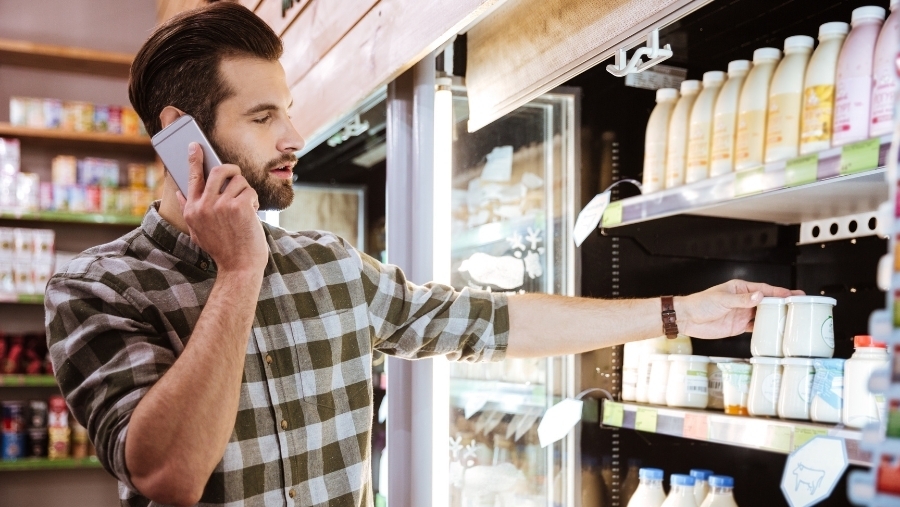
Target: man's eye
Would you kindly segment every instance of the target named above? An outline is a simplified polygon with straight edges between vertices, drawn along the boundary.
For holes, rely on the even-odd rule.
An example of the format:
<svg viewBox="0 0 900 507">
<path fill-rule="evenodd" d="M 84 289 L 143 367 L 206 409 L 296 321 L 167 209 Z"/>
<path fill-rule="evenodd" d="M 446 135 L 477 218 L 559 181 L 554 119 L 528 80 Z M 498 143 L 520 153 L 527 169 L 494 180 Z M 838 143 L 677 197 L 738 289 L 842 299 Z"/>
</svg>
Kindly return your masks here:
<svg viewBox="0 0 900 507">
<path fill-rule="evenodd" d="M 256 123 L 260 124 L 264 124 L 268 122 L 271 118 L 271 115 L 266 115 L 266 116 L 252 120 Z"/>
</svg>

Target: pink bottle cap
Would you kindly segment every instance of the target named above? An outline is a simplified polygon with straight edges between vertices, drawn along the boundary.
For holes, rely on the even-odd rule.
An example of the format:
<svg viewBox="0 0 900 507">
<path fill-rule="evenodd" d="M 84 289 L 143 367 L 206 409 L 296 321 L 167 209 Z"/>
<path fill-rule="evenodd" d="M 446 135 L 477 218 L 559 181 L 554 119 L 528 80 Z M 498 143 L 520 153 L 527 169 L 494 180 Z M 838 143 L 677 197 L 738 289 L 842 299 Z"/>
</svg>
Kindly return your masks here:
<svg viewBox="0 0 900 507">
<path fill-rule="evenodd" d="M 851 23 L 854 24 L 859 21 L 875 19 L 884 21 L 886 15 L 886 11 L 883 7 L 877 6 L 865 6 L 852 10 Z"/>
</svg>

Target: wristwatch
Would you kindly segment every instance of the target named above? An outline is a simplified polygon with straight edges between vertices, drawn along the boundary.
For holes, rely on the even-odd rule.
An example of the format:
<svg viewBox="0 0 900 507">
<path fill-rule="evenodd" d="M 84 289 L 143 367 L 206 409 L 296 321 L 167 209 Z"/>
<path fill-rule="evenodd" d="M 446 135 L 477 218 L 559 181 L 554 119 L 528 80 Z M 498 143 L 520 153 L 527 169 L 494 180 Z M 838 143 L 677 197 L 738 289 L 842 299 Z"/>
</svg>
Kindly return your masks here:
<svg viewBox="0 0 900 507">
<path fill-rule="evenodd" d="M 661 315 L 663 326 L 663 332 L 668 339 L 673 339 L 677 337 L 678 333 L 677 319 L 674 307 L 674 296 L 663 296 L 661 299 L 661 306 L 662 310 Z"/>
</svg>

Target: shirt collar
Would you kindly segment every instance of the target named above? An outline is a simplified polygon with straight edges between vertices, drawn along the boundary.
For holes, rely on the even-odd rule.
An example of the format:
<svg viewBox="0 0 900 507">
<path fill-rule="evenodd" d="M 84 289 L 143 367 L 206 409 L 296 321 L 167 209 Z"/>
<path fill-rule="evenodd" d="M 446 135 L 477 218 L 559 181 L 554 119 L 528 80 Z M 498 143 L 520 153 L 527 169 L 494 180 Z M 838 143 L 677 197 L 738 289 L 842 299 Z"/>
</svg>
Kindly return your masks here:
<svg viewBox="0 0 900 507">
<path fill-rule="evenodd" d="M 142 221 L 141 228 L 146 235 L 153 239 L 158 246 L 170 254 L 183 261 L 205 270 L 211 268 L 213 264 L 211 257 L 192 241 L 189 235 L 182 233 L 160 215 L 158 210 L 160 201 L 155 201 L 149 208 Z"/>
</svg>

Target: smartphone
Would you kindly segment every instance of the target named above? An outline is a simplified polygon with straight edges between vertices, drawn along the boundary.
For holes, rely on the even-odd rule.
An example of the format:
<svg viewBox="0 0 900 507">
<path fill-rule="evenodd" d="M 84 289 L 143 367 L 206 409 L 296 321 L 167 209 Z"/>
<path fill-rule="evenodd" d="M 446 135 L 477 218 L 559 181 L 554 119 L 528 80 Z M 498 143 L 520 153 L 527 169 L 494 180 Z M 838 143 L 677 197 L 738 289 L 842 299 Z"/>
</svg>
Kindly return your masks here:
<svg viewBox="0 0 900 507">
<path fill-rule="evenodd" d="M 203 152 L 204 177 L 208 178 L 211 169 L 222 164 L 222 163 L 192 116 L 185 114 L 153 136 L 151 142 L 166 168 L 172 176 L 184 196 L 188 194 L 189 169 L 188 154 L 188 147 L 191 142 L 198 142 Z"/>
</svg>

